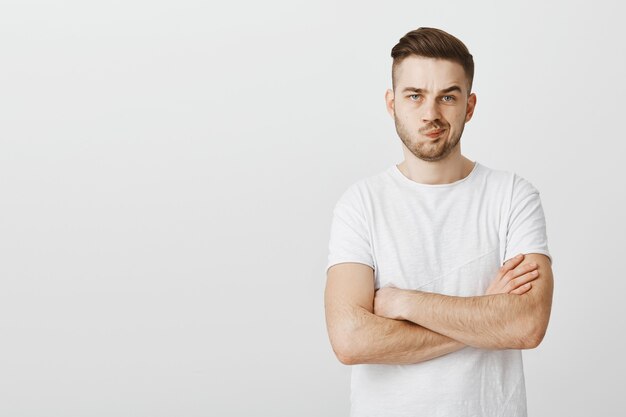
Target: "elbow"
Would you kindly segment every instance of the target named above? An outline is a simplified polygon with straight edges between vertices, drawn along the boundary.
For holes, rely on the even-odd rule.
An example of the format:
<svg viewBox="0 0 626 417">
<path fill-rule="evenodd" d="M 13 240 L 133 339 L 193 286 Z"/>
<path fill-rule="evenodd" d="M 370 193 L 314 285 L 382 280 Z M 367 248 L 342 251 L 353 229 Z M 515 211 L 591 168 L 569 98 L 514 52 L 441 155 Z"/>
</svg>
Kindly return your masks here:
<svg viewBox="0 0 626 417">
<path fill-rule="evenodd" d="M 534 318 L 524 321 L 518 321 L 508 326 L 509 331 L 507 337 L 502 339 L 500 343 L 494 348 L 499 349 L 516 349 L 520 350 L 533 349 L 538 347 L 542 341 L 546 333 L 547 323 Z"/>
<path fill-rule="evenodd" d="M 547 323 L 535 323 L 526 333 L 522 338 L 521 345 L 520 349 L 535 349 L 540 345 L 543 340 L 546 333 L 547 327 Z"/>
<path fill-rule="evenodd" d="M 363 363 L 367 353 L 367 349 L 363 338 L 363 334 L 352 322 L 343 322 L 340 326 L 333 327 L 329 335 L 332 348 L 335 355 L 340 362 L 345 365 L 354 365 Z"/>
<path fill-rule="evenodd" d="M 352 314 L 347 314 L 337 319 L 328 321 L 328 331 L 331 344 L 336 357 L 343 365 L 354 365 L 364 363 L 370 357 L 369 353 L 368 342 L 371 338 L 370 332 L 368 331 L 367 322 L 373 314 L 365 309 L 359 307 L 352 310 Z"/>
<path fill-rule="evenodd" d="M 360 363 L 358 359 L 358 355 L 356 351 L 355 344 L 350 341 L 350 335 L 339 338 L 336 338 L 331 341 L 332 348 L 335 355 L 340 362 L 345 365 L 354 365 Z"/>
<path fill-rule="evenodd" d="M 348 349 L 345 347 L 345 343 L 340 338 L 336 336 L 330 335 L 330 341 L 332 349 L 336 357 L 341 363 L 345 365 L 349 365 L 351 360 Z"/>
<path fill-rule="evenodd" d="M 335 354 L 338 360 L 344 365 L 353 365 L 358 363 L 354 358 L 354 356 L 352 356 L 348 353 L 335 351 Z"/>
<path fill-rule="evenodd" d="M 533 349 L 538 347 L 543 340 L 546 332 L 545 328 L 542 329 L 544 330 L 538 330 L 531 334 L 528 339 L 528 345 L 527 349 Z"/>
<path fill-rule="evenodd" d="M 517 349 L 525 350 L 532 349 L 538 347 L 541 342 L 541 338 L 538 337 L 533 335 L 529 335 L 520 339 L 515 347 Z"/>
<path fill-rule="evenodd" d="M 358 322 L 350 317 L 346 318 L 339 320 L 328 321 L 328 332 L 330 341 L 334 354 L 341 363 L 345 365 L 353 365 L 361 363 L 364 351 L 363 334 Z"/>
</svg>

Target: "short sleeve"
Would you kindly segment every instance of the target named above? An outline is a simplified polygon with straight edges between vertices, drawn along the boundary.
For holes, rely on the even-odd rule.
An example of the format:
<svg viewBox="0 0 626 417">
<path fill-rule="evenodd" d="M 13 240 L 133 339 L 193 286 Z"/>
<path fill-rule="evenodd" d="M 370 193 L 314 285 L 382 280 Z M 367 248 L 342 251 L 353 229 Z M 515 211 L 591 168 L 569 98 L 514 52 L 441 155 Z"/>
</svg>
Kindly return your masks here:
<svg viewBox="0 0 626 417">
<path fill-rule="evenodd" d="M 346 262 L 353 262 L 365 264 L 375 269 L 373 258 L 371 241 L 368 224 L 365 217 L 362 201 L 357 189 L 354 184 L 345 191 L 336 204 L 333 211 L 333 216 L 330 231 L 329 250 L 328 257 L 327 270 L 333 265 Z"/>
<path fill-rule="evenodd" d="M 506 244 L 506 253 L 504 259 L 507 260 L 520 253 L 538 253 L 543 254 L 549 257 L 552 264 L 552 257 L 549 253 L 545 219 L 539 192 L 530 182 L 516 175 L 515 174 L 511 205 L 507 229 Z"/>
</svg>

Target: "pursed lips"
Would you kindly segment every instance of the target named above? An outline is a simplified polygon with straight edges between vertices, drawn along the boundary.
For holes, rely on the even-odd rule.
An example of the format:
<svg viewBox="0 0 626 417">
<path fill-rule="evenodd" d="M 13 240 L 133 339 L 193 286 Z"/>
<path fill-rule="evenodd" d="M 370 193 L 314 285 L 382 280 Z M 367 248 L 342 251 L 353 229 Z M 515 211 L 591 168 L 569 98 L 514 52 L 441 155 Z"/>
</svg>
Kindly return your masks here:
<svg viewBox="0 0 626 417">
<path fill-rule="evenodd" d="M 425 133 L 423 134 L 430 137 L 435 137 L 440 135 L 446 129 L 438 129 L 436 130 L 432 130 Z"/>
</svg>

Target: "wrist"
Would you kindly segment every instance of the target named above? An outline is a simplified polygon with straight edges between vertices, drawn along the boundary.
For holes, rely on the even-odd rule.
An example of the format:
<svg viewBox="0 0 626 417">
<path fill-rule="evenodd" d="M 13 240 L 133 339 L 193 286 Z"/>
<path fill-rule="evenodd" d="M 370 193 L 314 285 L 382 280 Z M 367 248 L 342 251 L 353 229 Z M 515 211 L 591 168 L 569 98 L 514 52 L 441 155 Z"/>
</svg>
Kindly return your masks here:
<svg viewBox="0 0 626 417">
<path fill-rule="evenodd" d="M 399 310 L 399 314 L 400 318 L 404 320 L 408 320 L 414 316 L 413 310 L 416 310 L 416 304 L 419 300 L 419 296 L 420 292 L 413 290 L 405 290 L 401 292 L 398 302 Z"/>
</svg>

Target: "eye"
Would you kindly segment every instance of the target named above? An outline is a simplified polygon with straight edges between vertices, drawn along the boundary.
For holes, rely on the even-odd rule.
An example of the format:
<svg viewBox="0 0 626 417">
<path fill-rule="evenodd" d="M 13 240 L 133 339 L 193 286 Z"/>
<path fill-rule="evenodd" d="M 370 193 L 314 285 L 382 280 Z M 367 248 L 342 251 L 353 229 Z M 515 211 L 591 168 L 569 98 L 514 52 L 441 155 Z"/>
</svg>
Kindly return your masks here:
<svg viewBox="0 0 626 417">
<path fill-rule="evenodd" d="M 413 94 L 408 96 L 411 100 L 416 101 L 420 98 L 421 98 L 421 94 Z"/>
<path fill-rule="evenodd" d="M 442 99 L 445 102 L 454 102 L 456 98 L 454 97 L 456 96 L 449 95 L 445 95 L 447 96 L 443 96 Z"/>
</svg>

